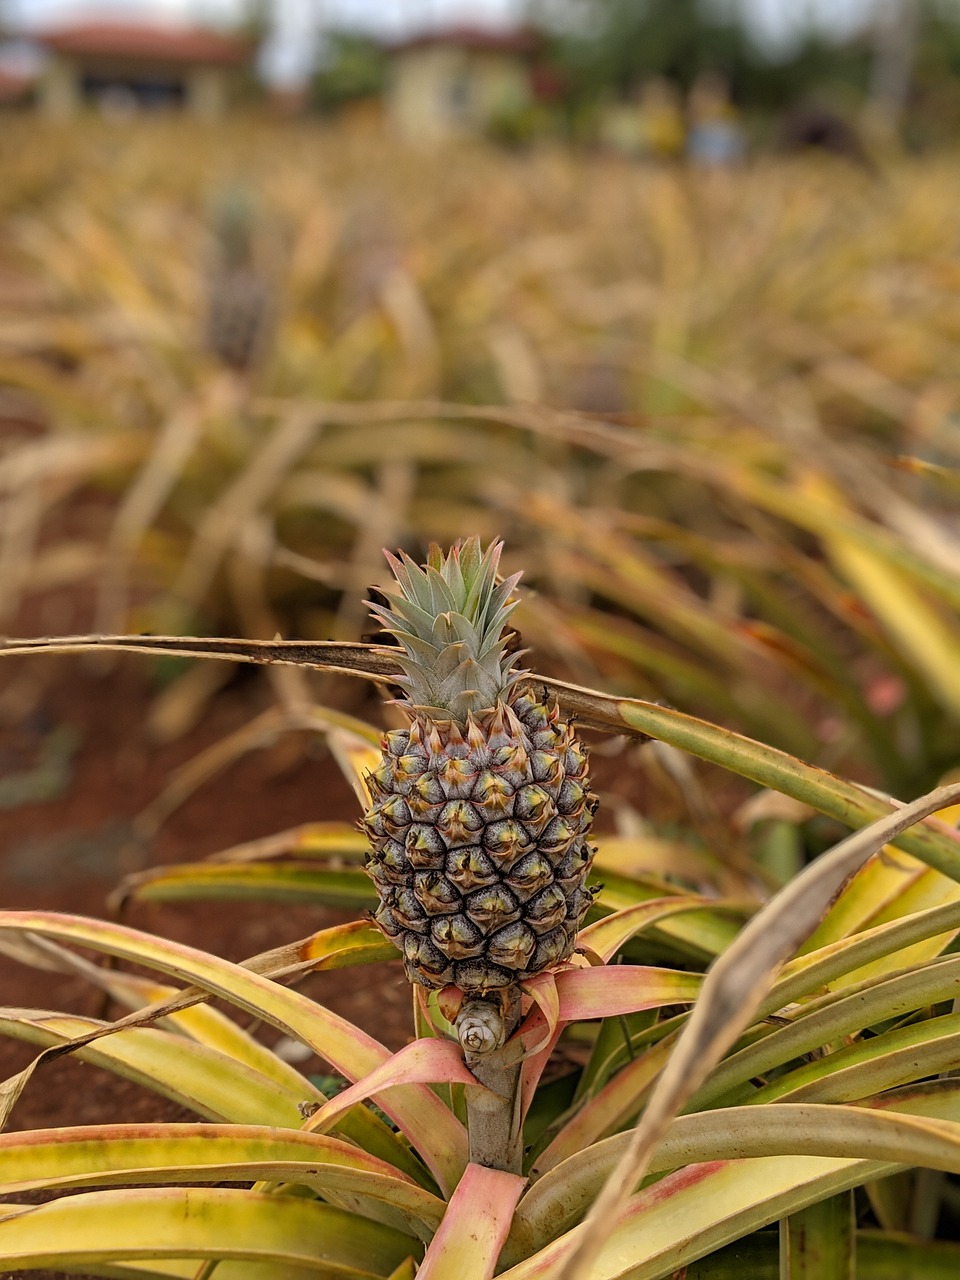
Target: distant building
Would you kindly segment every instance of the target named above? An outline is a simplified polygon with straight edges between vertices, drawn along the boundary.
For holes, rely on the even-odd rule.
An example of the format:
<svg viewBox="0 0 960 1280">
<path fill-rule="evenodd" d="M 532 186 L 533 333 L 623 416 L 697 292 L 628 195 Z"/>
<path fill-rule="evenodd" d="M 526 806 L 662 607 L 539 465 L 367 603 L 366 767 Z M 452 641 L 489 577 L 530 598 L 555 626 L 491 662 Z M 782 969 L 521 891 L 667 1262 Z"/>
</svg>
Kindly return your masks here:
<svg viewBox="0 0 960 1280">
<path fill-rule="evenodd" d="M 29 106 L 33 99 L 36 85 L 36 77 L 16 71 L 11 71 L 0 66 L 0 108 L 16 108 Z"/>
<path fill-rule="evenodd" d="M 36 85 L 44 57 L 33 43 L 24 39 L 0 40 L 0 109 L 5 108 L 17 109 L 31 106 L 35 98 Z"/>
<path fill-rule="evenodd" d="M 119 112 L 134 110 L 181 109 L 200 117 L 215 118 L 223 112 L 230 100 L 232 83 L 252 58 L 254 50 L 250 41 L 207 29 L 100 22 L 90 22 L 48 31 L 38 38 L 50 57 L 38 86 L 38 106 L 48 115 L 62 117 L 71 116 L 88 105 Z"/>
<path fill-rule="evenodd" d="M 505 117 L 516 116 L 531 106 L 535 97 L 530 64 L 541 47 L 541 37 L 529 29 L 502 32 L 470 27 L 457 27 L 424 34 L 390 47 L 390 73 L 386 96 L 386 115 L 389 126 L 407 140 L 432 142 L 485 131 Z"/>
</svg>

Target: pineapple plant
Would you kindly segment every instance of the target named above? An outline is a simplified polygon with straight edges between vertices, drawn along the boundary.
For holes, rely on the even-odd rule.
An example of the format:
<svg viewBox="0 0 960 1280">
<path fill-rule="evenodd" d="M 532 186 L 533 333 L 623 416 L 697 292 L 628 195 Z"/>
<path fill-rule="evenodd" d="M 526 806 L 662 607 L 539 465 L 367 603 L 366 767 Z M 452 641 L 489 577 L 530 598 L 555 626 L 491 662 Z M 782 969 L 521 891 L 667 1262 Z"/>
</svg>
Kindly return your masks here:
<svg viewBox="0 0 960 1280">
<path fill-rule="evenodd" d="M 243 187 L 229 188 L 220 196 L 215 212 L 214 234 L 216 254 L 207 289 L 206 349 L 225 365 L 240 372 L 252 369 L 265 350 L 276 306 L 275 291 L 269 277 L 257 260 L 257 217 L 250 195 Z"/>
<path fill-rule="evenodd" d="M 435 544 L 422 568 L 406 555 L 387 555 L 399 589 L 384 593 L 387 604 L 370 603 L 373 615 L 400 646 L 402 700 L 410 727 L 387 732 L 379 764 L 367 777 L 372 803 L 362 822 L 372 846 L 366 866 L 380 897 L 374 920 L 402 952 L 408 980 L 434 990 L 452 985 L 474 999 L 509 993 L 522 981 L 568 958 L 592 896 L 585 886 L 593 855 L 587 839 L 596 800 L 589 787 L 587 754 L 570 724 L 518 666 L 505 625 L 517 601 L 512 594 L 521 574 L 498 580 L 497 571 L 503 543 L 493 542 L 484 552 L 477 536 L 459 542 L 446 554 Z"/>
</svg>

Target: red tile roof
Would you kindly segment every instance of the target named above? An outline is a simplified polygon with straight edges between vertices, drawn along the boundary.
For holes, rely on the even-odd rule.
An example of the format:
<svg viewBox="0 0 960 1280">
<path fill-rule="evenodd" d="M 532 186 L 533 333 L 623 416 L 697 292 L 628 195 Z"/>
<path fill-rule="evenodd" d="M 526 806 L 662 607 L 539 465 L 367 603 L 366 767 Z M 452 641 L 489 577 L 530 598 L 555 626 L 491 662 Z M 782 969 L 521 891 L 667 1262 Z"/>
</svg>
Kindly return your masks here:
<svg viewBox="0 0 960 1280">
<path fill-rule="evenodd" d="M 35 85 L 37 78 L 33 75 L 29 75 L 0 68 L 0 104 L 4 103 L 13 104 L 27 99 Z"/>
<path fill-rule="evenodd" d="M 253 44 L 248 40 L 205 29 L 99 22 L 91 22 L 48 30 L 39 37 L 40 43 L 53 51 L 79 57 L 113 57 L 127 59 L 202 64 L 237 65 L 249 60 L 253 52 Z"/>
</svg>

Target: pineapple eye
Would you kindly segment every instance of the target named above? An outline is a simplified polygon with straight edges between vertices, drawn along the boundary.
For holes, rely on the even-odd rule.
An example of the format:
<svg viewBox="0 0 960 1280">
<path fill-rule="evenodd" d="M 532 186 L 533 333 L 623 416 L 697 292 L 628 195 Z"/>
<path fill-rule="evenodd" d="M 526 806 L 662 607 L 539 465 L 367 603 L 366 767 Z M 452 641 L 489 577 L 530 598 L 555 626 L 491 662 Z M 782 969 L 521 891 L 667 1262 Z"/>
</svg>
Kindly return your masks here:
<svg viewBox="0 0 960 1280">
<path fill-rule="evenodd" d="M 490 940 L 487 955 L 492 962 L 514 970 L 522 970 L 526 968 L 537 947 L 537 939 L 531 928 L 518 920 L 497 931 Z"/>
<path fill-rule="evenodd" d="M 570 815 L 579 812 L 585 804 L 587 796 L 586 788 L 578 781 L 573 779 L 566 779 L 561 788 L 557 803 L 557 807 L 561 815 Z"/>
<path fill-rule="evenodd" d="M 374 914 L 374 919 L 383 932 L 390 938 L 396 938 L 403 931 L 403 926 L 395 917 L 389 907 L 382 903 Z"/>
<path fill-rule="evenodd" d="M 590 851 L 585 841 L 581 841 L 567 852 L 561 862 L 557 865 L 555 874 L 559 884 L 576 884 L 583 876 L 590 859 Z"/>
<path fill-rule="evenodd" d="M 556 884 L 551 884 L 526 903 L 524 917 L 538 935 L 551 931 L 566 918 L 568 909 L 567 900 Z"/>
<path fill-rule="evenodd" d="M 407 729 L 387 731 L 382 741 L 382 748 L 385 753 L 393 757 L 402 756 L 408 748 L 410 735 Z"/>
<path fill-rule="evenodd" d="M 472 837 L 483 828 L 484 824 L 481 816 L 473 805 L 462 799 L 450 801 L 443 809 L 437 823 L 437 829 L 446 841 L 448 847 L 459 845 L 469 842 Z"/>
<path fill-rule="evenodd" d="M 516 893 L 527 897 L 551 883 L 554 875 L 553 869 L 547 859 L 540 852 L 530 852 L 511 869 L 508 878 L 511 887 Z"/>
<path fill-rule="evenodd" d="M 435 920 L 431 927 L 431 937 L 436 946 L 449 958 L 457 960 L 475 957 L 482 953 L 484 946 L 484 934 L 473 924 L 461 915 L 448 915 Z"/>
<path fill-rule="evenodd" d="M 442 952 L 427 938 L 409 934 L 404 940 L 403 950 L 409 973 L 414 979 L 424 985 L 428 985 L 423 979 L 428 979 L 430 983 L 442 985 L 451 980 L 454 972 L 452 964 Z"/>
<path fill-rule="evenodd" d="M 394 774 L 396 785 L 408 784 L 416 781 L 422 773 L 423 763 L 419 756 L 412 754 L 406 754 L 396 759 Z"/>
<path fill-rule="evenodd" d="M 476 781 L 477 773 L 475 766 L 467 759 L 450 758 L 445 760 L 441 768 L 437 770 L 437 776 L 440 781 L 445 797 L 450 799 L 465 798 L 470 795 Z"/>
<path fill-rule="evenodd" d="M 403 845 L 393 839 L 388 839 L 383 844 L 378 856 L 372 859 L 374 866 L 374 873 L 379 871 L 388 882 L 397 883 L 403 883 L 405 879 L 411 873 L 411 866 L 405 855 Z"/>
<path fill-rule="evenodd" d="M 500 822 L 491 823 L 484 832 L 483 843 L 493 857 L 506 862 L 512 861 L 525 849 L 530 846 L 530 838 L 522 825 L 515 820 L 507 819 Z"/>
<path fill-rule="evenodd" d="M 564 752 L 562 763 L 562 768 L 568 777 L 575 778 L 581 780 L 586 778 L 588 766 L 586 755 L 580 746 L 577 744 Z"/>
<path fill-rule="evenodd" d="M 414 867 L 439 869 L 444 863 L 446 852 L 446 846 L 440 833 L 430 825 L 422 824 L 414 824 L 408 829 L 405 840 L 405 850 L 410 862 Z"/>
<path fill-rule="evenodd" d="M 516 714 L 522 721 L 528 732 L 534 732 L 548 727 L 548 708 L 531 693 L 527 692 L 518 695 L 514 700 L 513 707 Z"/>
<path fill-rule="evenodd" d="M 490 767 L 500 772 L 510 780 L 516 778 L 520 781 L 527 780 L 528 758 L 525 746 L 519 742 L 508 742 L 491 753 Z"/>
<path fill-rule="evenodd" d="M 557 809 L 555 802 L 548 792 L 541 785 L 531 784 L 520 789 L 517 794 L 515 806 L 515 816 L 525 823 L 528 827 L 532 827 L 538 831 L 555 816 Z"/>
<path fill-rule="evenodd" d="M 417 934 L 426 933 L 429 927 L 429 920 L 423 908 L 417 899 L 412 889 L 404 888 L 398 894 L 392 908 L 393 918 L 405 929 Z"/>
<path fill-rule="evenodd" d="M 402 834 L 409 826 L 411 821 L 411 815 L 406 802 L 400 795 L 394 795 L 380 806 L 380 817 L 386 834 L 392 837 Z"/>
<path fill-rule="evenodd" d="M 445 798 L 443 790 L 438 779 L 432 774 L 422 773 L 412 788 L 413 793 L 428 803 L 441 803 Z"/>
<path fill-rule="evenodd" d="M 543 784 L 554 791 L 558 790 L 564 779 L 564 767 L 563 763 L 556 753 L 546 750 L 534 750 L 530 756 L 530 768 L 534 780 Z"/>
<path fill-rule="evenodd" d="M 381 799 L 392 794 L 394 784 L 395 772 L 390 758 L 385 756 L 381 760 L 376 769 L 366 775 L 366 780 L 371 793 Z"/>
<path fill-rule="evenodd" d="M 481 995 L 508 987 L 516 982 L 516 973 L 499 967 L 486 961 L 468 960 L 455 964 L 455 982 L 462 990 Z"/>
<path fill-rule="evenodd" d="M 531 734 L 531 743 L 536 751 L 555 752 L 561 742 L 561 735 L 558 729 L 552 726 L 548 726 Z"/>
<path fill-rule="evenodd" d="M 470 846 L 452 850 L 448 856 L 446 866 L 448 876 L 463 892 L 494 884 L 498 878 L 498 873 L 491 859 L 481 850 L 475 846 Z"/>
<path fill-rule="evenodd" d="M 428 914 L 455 912 L 459 909 L 461 901 L 460 894 L 439 871 L 425 871 L 414 874 L 414 893 Z"/>
<path fill-rule="evenodd" d="M 568 900 L 567 919 L 575 922 L 579 925 L 593 901 L 593 895 L 588 891 L 578 886 L 573 892 Z"/>
<path fill-rule="evenodd" d="M 500 885 L 489 888 L 481 889 L 469 895 L 464 901 L 467 914 L 480 928 L 486 930 L 507 924 L 520 915 L 520 905 L 518 899 L 505 886 Z"/>
<path fill-rule="evenodd" d="M 474 786 L 471 798 L 476 805 L 488 811 L 490 816 L 508 816 L 509 806 L 514 794 L 513 789 L 507 780 L 488 770 L 481 773 Z"/>
<path fill-rule="evenodd" d="M 541 936 L 530 962 L 530 969 L 537 972 L 558 963 L 572 953 L 575 939 L 573 934 L 569 934 L 561 926 Z"/>
<path fill-rule="evenodd" d="M 566 818 L 559 816 L 552 820 L 542 833 L 538 841 L 539 848 L 549 854 L 560 854 L 566 850 L 578 832 L 572 827 Z"/>
</svg>

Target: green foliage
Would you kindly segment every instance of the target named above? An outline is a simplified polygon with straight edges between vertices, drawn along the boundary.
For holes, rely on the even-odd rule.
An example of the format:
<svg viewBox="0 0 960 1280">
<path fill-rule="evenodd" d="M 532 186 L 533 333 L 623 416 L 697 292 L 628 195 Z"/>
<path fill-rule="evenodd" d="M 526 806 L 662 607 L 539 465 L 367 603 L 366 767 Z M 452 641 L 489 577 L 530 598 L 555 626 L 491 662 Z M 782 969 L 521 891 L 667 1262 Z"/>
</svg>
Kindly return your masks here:
<svg viewBox="0 0 960 1280">
<path fill-rule="evenodd" d="M 520 1026 L 487 1056 L 520 1067 L 515 1114 L 525 1125 L 520 1173 L 469 1162 L 461 1094 L 471 1121 L 492 1102 L 452 1034 L 450 991 L 415 996 L 417 1038 L 393 1057 L 372 1038 L 280 981 L 297 973 L 380 962 L 388 948 L 370 923 L 343 924 L 236 965 L 117 924 L 39 911 L 0 911 L 0 952 L 19 962 L 83 977 L 134 1012 L 114 1022 L 27 1010 L 4 1009 L 0 1033 L 39 1045 L 41 1056 L 0 1088 L 4 1115 L 52 1055 L 70 1052 L 149 1086 L 198 1112 L 207 1125 L 109 1126 L 0 1136 L 0 1188 L 9 1195 L 36 1189 L 81 1191 L 38 1208 L 9 1202 L 0 1218 L 0 1253 L 23 1271 L 59 1265 L 102 1276 L 139 1275 L 137 1260 L 151 1258 L 150 1276 L 194 1275 L 202 1262 L 237 1280 L 260 1280 L 262 1266 L 285 1276 L 387 1277 L 418 1272 L 429 1280 L 595 1276 L 607 1280 L 658 1280 L 734 1241 L 766 1260 L 771 1242 L 756 1230 L 782 1219 L 781 1265 L 796 1275 L 844 1275 L 858 1249 L 873 1260 L 872 1238 L 852 1231 L 849 1191 L 895 1174 L 917 1179 L 916 1167 L 960 1173 L 960 1092 L 954 1079 L 930 1079 L 957 1060 L 958 1016 L 948 1011 L 956 989 L 960 886 L 924 862 L 956 871 L 960 845 L 945 829 L 923 825 L 923 818 L 960 802 L 957 784 L 906 806 L 892 806 L 757 743 L 648 705 L 559 685 L 584 722 L 684 739 L 738 774 L 773 778 L 788 796 L 813 786 L 859 815 L 879 808 L 885 815 L 848 837 L 764 905 L 651 886 L 644 874 L 614 876 L 581 936 L 582 958 L 524 983 Z M 336 901 L 343 863 L 363 856 L 356 832 L 323 824 L 218 856 L 210 866 L 269 866 L 294 849 L 310 868 L 317 899 Z M 307 1079 L 207 1002 L 212 996 L 306 1044 L 352 1085 L 340 1090 L 336 1077 Z M 258 656 L 387 675 L 389 649 L 274 644 Z M 316 708 L 352 778 L 362 777 L 376 750 L 354 722 L 348 752 L 346 718 Z M 682 970 L 635 962 L 636 945 L 656 947 L 656 933 L 700 946 Z M 139 876 L 126 890 L 148 896 L 165 878 L 190 892 L 189 872 Z M 194 641 L 198 651 L 256 657 L 255 643 Z M 953 1251 L 916 1254 L 932 1276 Z M 164 651 L 164 640 L 130 638 L 115 646 Z M 542 1083 L 554 1047 L 566 1077 Z M 597 865 L 629 866 L 601 842 Z M 254 898 L 263 888 L 252 880 L 237 890 Z M 83 647 L 49 640 L 32 650 Z"/>
<path fill-rule="evenodd" d="M 805 96 L 845 88 L 865 88 L 868 53 L 863 45 L 845 45 L 807 26 L 789 47 L 774 51 L 758 45 L 741 9 L 704 0 L 572 0 L 539 10 L 557 29 L 556 56 L 572 78 L 578 93 L 589 100 L 608 93 L 626 94 L 650 76 L 666 76 L 687 89 L 703 73 L 720 72 L 731 82 L 737 101 L 750 108 L 772 110 L 791 106 Z"/>
<path fill-rule="evenodd" d="M 731 73 L 750 62 L 754 56 L 745 27 L 719 16 L 715 8 L 696 0 L 586 0 L 573 8 L 576 16 L 573 31 L 558 44 L 564 63 L 575 73 L 580 91 L 592 95 L 611 90 L 625 93 L 649 75 L 664 75 L 688 86 L 698 74 L 708 70 L 723 70 Z"/>
<path fill-rule="evenodd" d="M 893 165 L 879 188 L 861 172 L 804 162 L 757 165 L 722 189 L 683 173 L 652 173 L 538 150 L 517 161 L 478 150 L 468 164 L 330 133 L 321 149 L 309 131 L 227 130 L 224 152 L 259 195 L 251 251 L 273 293 L 284 292 L 272 343 L 248 370 L 222 369 L 199 345 L 213 195 L 228 188 L 171 124 L 158 122 L 149 146 L 111 135 L 109 152 L 99 123 L 34 146 L 12 126 L 0 141 L 13 180 L 0 188 L 16 271 L 34 288 L 31 319 L 0 323 L 0 377 L 24 409 L 47 424 L 43 441 L 15 438 L 0 464 L 0 490 L 19 514 L 0 527 L 0 613 L 8 630 L 22 600 L 74 583 L 96 596 L 96 630 L 238 635 L 256 618 L 260 632 L 356 639 L 367 625 L 359 587 L 381 576 L 380 548 L 508 530 L 512 563 L 556 606 L 517 618 L 541 663 L 572 679 L 668 702 L 899 795 L 929 788 L 960 759 L 958 557 L 946 513 L 955 501 L 958 448 L 951 420 L 955 171 L 947 162 Z M 90 484 L 101 496 L 99 523 L 82 539 L 60 533 Z M 211 695 L 187 675 L 164 691 L 163 700 Z"/>
<path fill-rule="evenodd" d="M 314 76 L 311 87 L 313 101 L 322 110 L 333 112 L 351 102 L 381 94 L 386 84 L 388 66 L 386 54 L 381 43 L 370 37 L 346 31 L 334 31 L 327 34 L 320 68 Z"/>
</svg>

